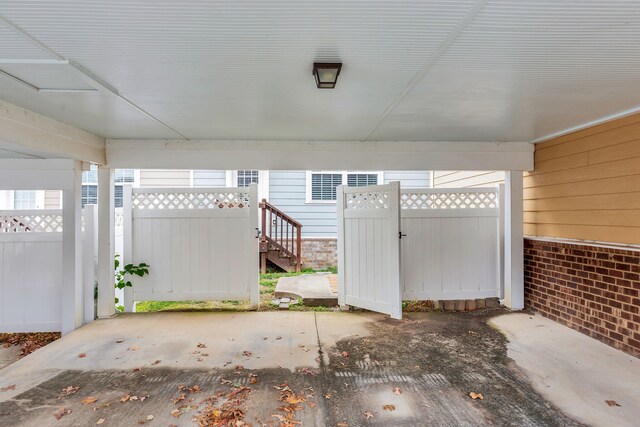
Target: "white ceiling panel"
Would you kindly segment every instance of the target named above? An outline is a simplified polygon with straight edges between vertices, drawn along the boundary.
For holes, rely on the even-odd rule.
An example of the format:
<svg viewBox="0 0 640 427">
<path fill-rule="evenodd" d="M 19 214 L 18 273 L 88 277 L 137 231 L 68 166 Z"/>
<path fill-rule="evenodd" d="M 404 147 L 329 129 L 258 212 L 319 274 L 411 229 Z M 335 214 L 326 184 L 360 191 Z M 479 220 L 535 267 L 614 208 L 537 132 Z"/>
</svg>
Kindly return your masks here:
<svg viewBox="0 0 640 427">
<path fill-rule="evenodd" d="M 190 139 L 384 140 L 506 141 L 531 140 L 640 105 L 640 0 L 588 0 L 342 1 L 280 0 L 276 1 L 142 0 L 94 0 L 90 1 L 2 0 L 0 13 L 19 29 L 0 24 L 0 39 L 5 34 L 14 44 L 0 40 L 0 70 L 2 59 L 54 58 L 75 61 L 123 98 L 107 94 L 28 93 L 28 89 L 0 76 L 0 98 L 109 138 L 176 138 L 176 132 Z M 12 66 L 26 80 L 67 89 L 93 87 L 76 75 L 57 74 L 62 68 L 32 64 Z M 316 90 L 311 72 L 313 61 L 342 61 L 344 65 L 335 90 Z M 31 43 L 20 30 L 50 49 L 49 53 Z"/>
<path fill-rule="evenodd" d="M 73 125 L 101 136 L 111 135 L 115 138 L 123 138 L 131 134 L 136 134 L 140 138 L 176 138 L 174 134 L 130 107 L 115 97 L 102 95 L 98 93 L 41 93 L 28 89 L 0 73 L 0 98 L 8 102 L 45 115 L 53 119 Z"/>
<path fill-rule="evenodd" d="M 23 35 L 11 27 L 1 20 L 0 21 L 0 59 L 54 59 L 49 53 L 34 44 Z"/>
</svg>

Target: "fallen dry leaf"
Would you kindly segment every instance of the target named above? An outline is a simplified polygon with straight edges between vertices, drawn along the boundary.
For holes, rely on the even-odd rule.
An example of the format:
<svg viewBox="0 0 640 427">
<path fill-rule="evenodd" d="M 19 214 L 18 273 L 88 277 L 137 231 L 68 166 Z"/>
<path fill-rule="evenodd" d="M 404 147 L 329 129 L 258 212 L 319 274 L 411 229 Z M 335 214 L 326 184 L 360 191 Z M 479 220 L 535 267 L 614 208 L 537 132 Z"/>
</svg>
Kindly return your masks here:
<svg viewBox="0 0 640 427">
<path fill-rule="evenodd" d="M 93 396 L 89 396 L 84 399 L 83 398 L 81 402 L 83 405 L 87 405 L 95 403 L 97 400 L 98 399 Z"/>
<path fill-rule="evenodd" d="M 128 395 L 125 395 L 120 398 L 120 402 L 125 403 L 123 402 L 127 402 L 130 398 L 131 396 L 127 394 Z"/>
<path fill-rule="evenodd" d="M 77 356 L 80 358 L 84 358 L 86 357 L 86 353 L 81 353 Z"/>
<path fill-rule="evenodd" d="M 246 351 L 246 350 L 242 352 L 242 355 L 246 357 L 250 357 L 252 356 L 252 352 L 248 351 Z"/>
<path fill-rule="evenodd" d="M 341 422 L 337 424 L 337 427 L 348 427 L 348 423 L 344 422 Z"/>
<path fill-rule="evenodd" d="M 68 396 L 75 393 L 79 390 L 80 387 L 73 386 L 69 386 L 65 388 L 61 390 L 63 391 L 62 392 L 63 396 Z"/>
<path fill-rule="evenodd" d="M 135 346 L 132 346 L 127 349 L 129 351 L 135 351 L 139 350 L 139 347 Z"/>
<path fill-rule="evenodd" d="M 72 412 L 70 409 L 67 409 L 63 407 L 57 411 L 53 413 L 53 416 L 58 420 L 60 420 L 63 416 L 68 415 Z"/>
<path fill-rule="evenodd" d="M 150 364 L 153 365 L 157 365 L 162 362 L 160 361 L 162 360 L 155 360 L 155 361 Z"/>
<path fill-rule="evenodd" d="M 2 388 L 0 388 L 0 392 L 4 392 L 17 389 L 15 384 L 13 384 Z"/>
<path fill-rule="evenodd" d="M 345 351 L 342 351 L 341 354 L 342 357 L 349 357 L 349 352 Z"/>
<path fill-rule="evenodd" d="M 276 339 L 276 340 L 280 340 L 283 338 L 281 336 L 277 336 Z"/>
<path fill-rule="evenodd" d="M 374 413 L 373 413 L 369 411 L 365 412 L 364 413 L 364 417 L 365 415 L 366 419 L 369 419 L 374 417 Z"/>
<path fill-rule="evenodd" d="M 93 407 L 93 411 L 96 411 L 100 409 L 104 409 L 105 408 L 110 407 L 111 403 L 104 403 L 104 404 L 97 406 Z"/>
<path fill-rule="evenodd" d="M 483 395 L 480 393 L 470 392 L 469 395 L 473 400 L 479 399 L 482 400 L 484 399 Z"/>
<path fill-rule="evenodd" d="M 389 404 L 383 406 L 383 410 L 390 411 L 394 411 L 396 409 L 395 405 Z"/>
<path fill-rule="evenodd" d="M 197 345 L 197 348 L 207 348 L 207 346 L 203 343 L 199 342 Z"/>
<path fill-rule="evenodd" d="M 398 395 L 402 394 L 402 390 L 398 387 L 396 387 L 393 389 L 393 393 L 396 395 Z"/>
<path fill-rule="evenodd" d="M 104 424 L 103 423 L 107 420 L 105 418 L 101 418 L 95 423 L 98 425 Z"/>
<path fill-rule="evenodd" d="M 179 418 L 181 414 L 181 411 L 179 409 L 175 409 L 171 411 L 170 410 L 170 415 L 176 418 Z"/>
<path fill-rule="evenodd" d="M 613 407 L 611 406 L 616 406 L 620 407 L 621 405 L 614 400 L 605 400 L 608 406 Z"/>
<path fill-rule="evenodd" d="M 122 339 L 120 339 L 115 342 L 117 343 L 122 343 L 126 340 Z"/>
</svg>

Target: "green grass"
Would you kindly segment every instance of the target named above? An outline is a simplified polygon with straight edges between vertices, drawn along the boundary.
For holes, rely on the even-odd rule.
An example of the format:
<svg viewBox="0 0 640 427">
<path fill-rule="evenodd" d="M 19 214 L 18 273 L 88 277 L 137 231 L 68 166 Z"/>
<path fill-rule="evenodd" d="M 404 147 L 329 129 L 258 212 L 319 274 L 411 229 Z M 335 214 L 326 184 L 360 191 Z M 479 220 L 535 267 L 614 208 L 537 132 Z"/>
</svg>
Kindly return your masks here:
<svg viewBox="0 0 640 427">
<path fill-rule="evenodd" d="M 251 306 L 248 301 L 141 301 L 136 304 L 136 312 L 186 311 L 264 311 L 277 310 L 277 306 L 272 305 L 271 301 L 274 297 L 275 288 L 279 278 L 297 276 L 303 274 L 312 274 L 317 272 L 308 268 L 299 273 L 288 273 L 270 272 L 260 275 L 260 304 L 259 308 Z M 290 306 L 290 309 L 296 311 L 330 311 L 331 309 L 323 306 L 317 307 L 306 307 L 299 303 Z M 338 270 L 334 268 L 325 270 L 334 273 Z"/>
</svg>

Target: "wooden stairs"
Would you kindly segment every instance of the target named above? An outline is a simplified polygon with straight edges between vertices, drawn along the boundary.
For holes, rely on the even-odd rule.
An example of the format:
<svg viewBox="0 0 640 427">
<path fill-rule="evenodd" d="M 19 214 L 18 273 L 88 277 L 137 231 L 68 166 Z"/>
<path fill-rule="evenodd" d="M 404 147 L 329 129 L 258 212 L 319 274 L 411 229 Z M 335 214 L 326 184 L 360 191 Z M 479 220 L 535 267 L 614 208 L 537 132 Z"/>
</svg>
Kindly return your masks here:
<svg viewBox="0 0 640 427">
<path fill-rule="evenodd" d="M 302 263 L 301 250 L 301 233 L 302 225 L 298 222 L 263 199 L 259 206 L 261 210 L 260 260 L 261 262 L 261 272 L 265 274 L 268 261 L 287 272 L 300 272 Z"/>
</svg>

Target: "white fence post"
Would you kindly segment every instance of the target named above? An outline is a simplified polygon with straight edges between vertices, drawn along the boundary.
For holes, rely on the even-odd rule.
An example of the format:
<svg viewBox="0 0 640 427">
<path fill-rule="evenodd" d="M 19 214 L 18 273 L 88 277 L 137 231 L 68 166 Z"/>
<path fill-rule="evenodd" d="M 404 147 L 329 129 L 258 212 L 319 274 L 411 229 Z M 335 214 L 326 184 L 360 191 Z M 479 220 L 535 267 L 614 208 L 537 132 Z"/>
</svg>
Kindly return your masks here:
<svg viewBox="0 0 640 427">
<path fill-rule="evenodd" d="M 131 185 L 123 185 L 123 253 L 120 260 L 122 268 L 125 265 L 133 262 L 133 247 L 132 224 L 132 211 L 133 207 L 132 202 L 132 194 L 133 190 Z M 133 290 L 129 287 L 124 287 L 124 299 L 123 304 L 125 312 L 133 312 Z"/>
<path fill-rule="evenodd" d="M 505 236 L 505 184 L 499 184 L 499 258 L 499 266 L 500 288 L 500 300 L 505 298 Z"/>
<path fill-rule="evenodd" d="M 338 238 L 337 242 L 338 268 L 338 303 L 343 309 L 347 309 L 346 305 L 345 268 L 345 250 L 344 246 L 345 242 L 344 229 L 344 185 L 339 185 L 336 190 L 337 210 L 337 234 Z"/>
<path fill-rule="evenodd" d="M 249 282 L 250 287 L 249 292 L 251 305 L 259 305 L 260 301 L 259 268 L 259 237 L 258 233 L 260 229 L 258 222 L 259 213 L 258 212 L 258 184 L 253 183 L 249 187 L 249 199 L 250 204 L 249 215 L 249 224 L 250 228 L 249 233 L 249 248 L 252 248 L 248 252 L 248 271 L 251 276 Z"/>
<path fill-rule="evenodd" d="M 390 229 L 390 236 L 389 257 L 397 257 L 396 261 L 390 263 L 390 278 L 394 282 L 390 284 L 394 294 L 392 300 L 397 303 L 392 305 L 392 309 L 390 314 L 391 318 L 398 319 L 402 319 L 402 283 L 400 263 L 401 262 L 400 243 L 401 232 L 400 191 L 400 181 L 389 182 L 391 189 L 389 192 L 388 201 L 391 218 L 397 220 L 397 227 Z"/>
<path fill-rule="evenodd" d="M 95 320 L 96 310 L 95 292 L 96 280 L 96 276 L 95 272 L 96 262 L 97 234 L 97 205 L 86 205 L 83 209 L 84 226 L 83 239 L 83 272 L 84 294 L 84 323 L 88 323 Z"/>
</svg>

